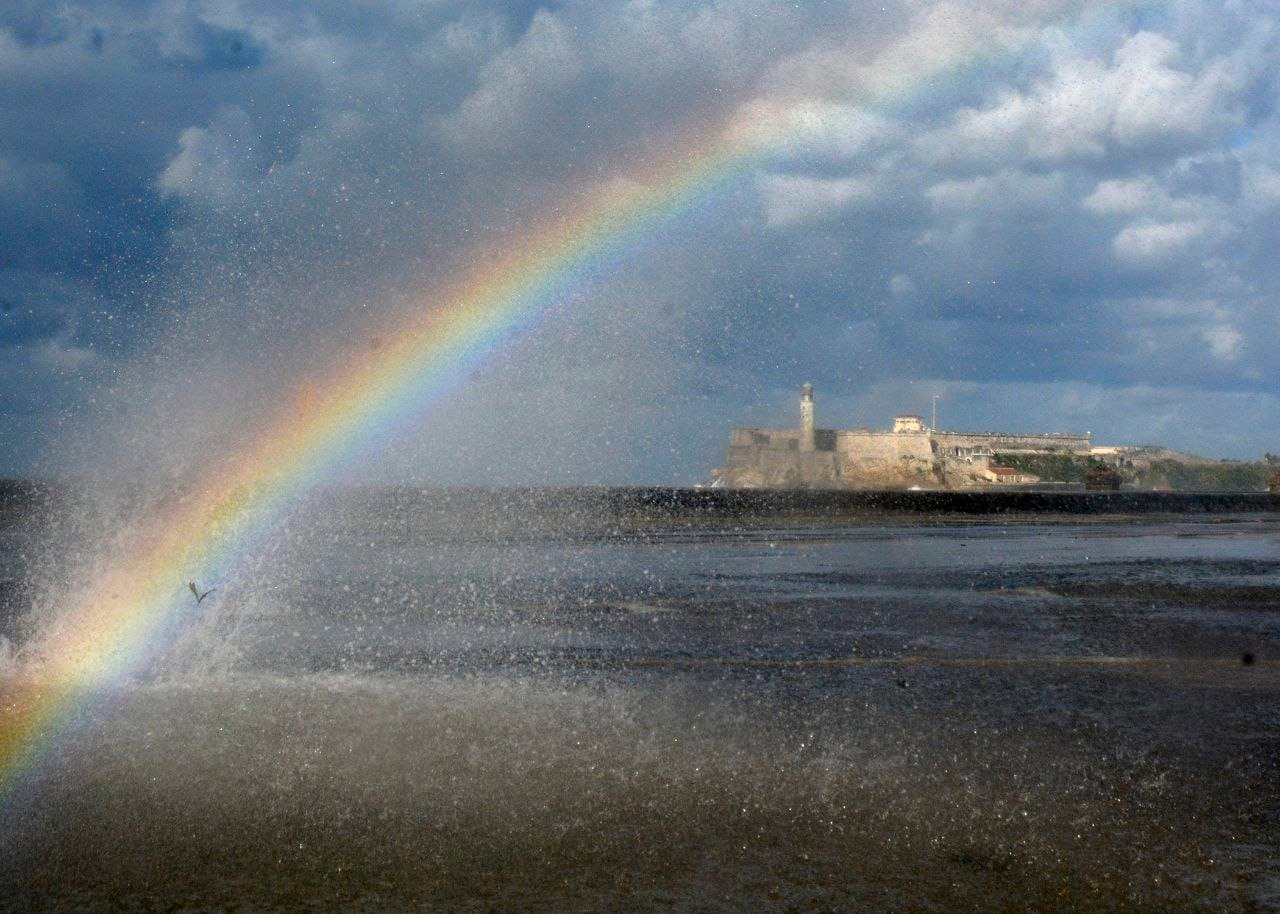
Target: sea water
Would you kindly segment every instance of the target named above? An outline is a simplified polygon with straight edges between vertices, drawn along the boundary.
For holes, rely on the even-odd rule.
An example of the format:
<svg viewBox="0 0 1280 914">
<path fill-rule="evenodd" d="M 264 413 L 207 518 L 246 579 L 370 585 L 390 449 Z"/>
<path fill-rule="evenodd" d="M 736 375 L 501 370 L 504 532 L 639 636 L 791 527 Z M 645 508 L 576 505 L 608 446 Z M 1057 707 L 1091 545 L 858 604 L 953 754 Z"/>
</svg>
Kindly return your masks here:
<svg viewBox="0 0 1280 914">
<path fill-rule="evenodd" d="M 1273 515 L 978 521 L 920 515 L 771 524 L 769 519 L 631 524 L 497 523 L 450 513 L 451 524 L 389 509 L 386 492 L 331 501 L 299 517 L 234 585 L 218 586 L 164 662 L 134 679 L 60 745 L 5 810 L 0 845 L 0 905 L 13 909 L 236 910 L 1280 910 L 1280 526 Z M 0 570 L 9 590 L 3 633 L 18 645 L 32 630 L 23 579 L 36 575 L 43 541 L 20 520 L 0 530 Z"/>
</svg>

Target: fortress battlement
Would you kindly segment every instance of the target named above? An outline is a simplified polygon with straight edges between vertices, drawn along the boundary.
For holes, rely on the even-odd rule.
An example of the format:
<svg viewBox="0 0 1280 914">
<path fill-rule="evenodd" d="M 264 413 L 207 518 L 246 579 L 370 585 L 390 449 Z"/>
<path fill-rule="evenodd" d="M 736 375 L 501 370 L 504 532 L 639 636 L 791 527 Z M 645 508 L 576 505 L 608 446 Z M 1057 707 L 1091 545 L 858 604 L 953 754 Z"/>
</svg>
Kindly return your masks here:
<svg viewBox="0 0 1280 914">
<path fill-rule="evenodd" d="M 732 430 L 727 460 L 712 474 L 713 484 L 739 488 L 868 488 L 901 487 L 957 488 L 1022 485 L 1039 481 L 1034 477 L 990 465 L 994 453 L 1088 456 L 1092 450 L 1091 435 L 1059 432 L 1042 433 L 976 432 L 941 431 L 926 424 L 921 416 L 905 414 L 896 416 L 891 429 L 820 429 L 815 425 L 816 407 L 812 385 L 806 384 L 802 390 L 800 427 L 792 429 L 741 427 Z"/>
</svg>

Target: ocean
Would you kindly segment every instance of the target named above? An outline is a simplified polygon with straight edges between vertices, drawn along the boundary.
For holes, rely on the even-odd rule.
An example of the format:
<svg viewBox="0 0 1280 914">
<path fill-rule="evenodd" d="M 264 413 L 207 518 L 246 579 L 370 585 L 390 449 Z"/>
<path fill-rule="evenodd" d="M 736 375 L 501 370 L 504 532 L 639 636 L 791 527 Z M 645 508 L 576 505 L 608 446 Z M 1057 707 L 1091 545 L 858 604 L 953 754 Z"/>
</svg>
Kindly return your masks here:
<svg viewBox="0 0 1280 914">
<path fill-rule="evenodd" d="M 780 510 L 718 510 L 607 492 L 358 490 L 325 496 L 293 519 L 236 582 L 219 582 L 171 653 L 79 723 L 22 787 L 0 801 L 0 906 L 9 910 L 690 911 L 1280 911 L 1280 516 L 1275 511 L 1054 515 L 929 509 L 820 512 L 821 498 Z M 71 529 L 50 509 L 0 511 L 0 692 L 24 673 L 24 652 L 36 642 Z"/>
</svg>

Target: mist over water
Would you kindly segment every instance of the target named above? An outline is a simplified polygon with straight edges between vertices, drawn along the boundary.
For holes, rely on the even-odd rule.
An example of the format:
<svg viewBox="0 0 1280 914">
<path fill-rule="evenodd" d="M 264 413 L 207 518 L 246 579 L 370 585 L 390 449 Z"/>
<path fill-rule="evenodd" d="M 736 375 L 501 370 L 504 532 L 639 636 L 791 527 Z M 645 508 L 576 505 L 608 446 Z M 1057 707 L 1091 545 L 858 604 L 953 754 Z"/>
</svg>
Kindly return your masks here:
<svg viewBox="0 0 1280 914">
<path fill-rule="evenodd" d="M 1280 635 L 1280 536 L 1270 515 L 1130 521 L 978 522 L 939 517 L 867 517 L 839 527 L 759 519 L 610 516 L 597 492 L 366 490 L 317 496 L 234 581 L 217 584 L 176 645 L 65 736 L 2 815 L 0 894 L 25 909 L 583 909 L 668 907 L 689 910 L 1264 910 L 1280 905 L 1275 863 Z M 41 631 L 55 615 L 49 537 L 74 537 L 63 510 L 43 529 L 28 514 L 3 526 L 4 634 L 17 645 L 5 682 L 37 670 Z"/>
</svg>

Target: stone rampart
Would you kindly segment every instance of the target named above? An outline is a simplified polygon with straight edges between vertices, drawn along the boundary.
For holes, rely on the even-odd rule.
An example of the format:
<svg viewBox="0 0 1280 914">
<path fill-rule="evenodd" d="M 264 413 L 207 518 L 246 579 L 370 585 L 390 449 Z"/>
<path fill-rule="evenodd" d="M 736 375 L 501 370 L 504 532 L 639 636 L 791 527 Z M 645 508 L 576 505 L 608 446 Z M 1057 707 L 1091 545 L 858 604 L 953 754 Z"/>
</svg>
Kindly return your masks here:
<svg viewBox="0 0 1280 914">
<path fill-rule="evenodd" d="M 738 488 L 837 488 L 841 486 L 835 450 L 831 448 L 812 451 L 801 450 L 801 433 L 799 429 L 787 430 L 740 428 L 733 431 L 726 465 L 714 472 L 712 477 L 726 486 Z M 820 446 L 835 435 L 828 430 L 818 430 L 817 437 Z"/>
<path fill-rule="evenodd" d="M 991 486 L 993 473 L 1006 483 L 1006 477 L 988 468 L 993 453 L 1090 455 L 1091 436 L 1061 433 L 1041 434 L 1014 434 L 998 432 L 936 432 L 925 427 L 918 416 L 900 416 L 895 419 L 895 430 L 850 430 L 812 429 L 812 440 L 806 434 L 812 419 L 812 388 L 806 384 L 802 397 L 802 428 L 785 429 L 737 428 L 732 432 L 726 464 L 712 473 L 717 483 L 738 488 L 908 488 L 913 486 L 960 488 Z"/>
<path fill-rule="evenodd" d="M 1056 452 L 1088 456 L 1091 451 L 1091 436 L 1061 433 L 1041 434 L 1015 434 L 994 432 L 986 433 L 933 432 L 932 436 L 937 446 L 939 454 L 946 455 L 956 448 L 986 448 L 993 451 L 1010 452 L 1049 453 Z"/>
<path fill-rule="evenodd" d="M 849 487 L 932 485 L 941 482 L 928 433 L 897 433 L 885 431 L 837 431 L 836 436 L 836 451 L 843 483 Z"/>
</svg>

